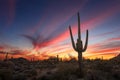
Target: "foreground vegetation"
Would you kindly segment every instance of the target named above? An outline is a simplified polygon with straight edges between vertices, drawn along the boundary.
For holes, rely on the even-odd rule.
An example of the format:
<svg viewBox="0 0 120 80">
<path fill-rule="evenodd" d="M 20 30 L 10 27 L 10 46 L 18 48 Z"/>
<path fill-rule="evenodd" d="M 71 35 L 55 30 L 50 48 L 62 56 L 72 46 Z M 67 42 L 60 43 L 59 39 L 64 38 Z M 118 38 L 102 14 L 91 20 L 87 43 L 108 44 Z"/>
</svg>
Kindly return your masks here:
<svg viewBox="0 0 120 80">
<path fill-rule="evenodd" d="M 57 61 L 49 59 L 48 60 L 40 61 L 33 61 L 31 62 L 23 58 L 11 59 L 10 59 L 6 61 L 0 61 L 0 80 L 120 80 L 120 55 L 117 55 L 119 56 L 113 58 L 109 60 L 105 60 L 99 59 L 91 60 L 87 59 L 89 60 L 84 59 L 83 62 L 84 66 L 83 67 L 84 74 L 84 78 L 80 79 L 79 77 L 78 64 L 76 60 L 74 59 L 69 60 L 71 61 Z"/>
</svg>

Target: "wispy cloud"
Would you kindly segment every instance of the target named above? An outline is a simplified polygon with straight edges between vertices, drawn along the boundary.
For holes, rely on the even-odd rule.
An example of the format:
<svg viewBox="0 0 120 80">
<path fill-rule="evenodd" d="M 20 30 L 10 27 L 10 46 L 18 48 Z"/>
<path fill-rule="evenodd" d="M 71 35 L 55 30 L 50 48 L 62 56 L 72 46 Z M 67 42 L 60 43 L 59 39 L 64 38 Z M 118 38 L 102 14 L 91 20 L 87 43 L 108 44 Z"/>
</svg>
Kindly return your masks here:
<svg viewBox="0 0 120 80">
<path fill-rule="evenodd" d="M 26 55 L 30 53 L 30 51 L 26 50 L 14 50 L 10 51 L 11 53 L 11 55 Z"/>
<path fill-rule="evenodd" d="M 94 44 L 89 46 L 88 48 L 88 52 L 93 55 L 96 55 L 110 53 L 114 53 L 115 54 L 120 52 L 120 41 L 118 39 L 120 38 L 117 38 L 117 40 L 112 38 L 108 38 L 110 39 L 107 39 L 99 43 Z"/>
<path fill-rule="evenodd" d="M 39 35 L 35 36 L 37 37 L 33 36 L 25 35 L 20 35 L 28 39 L 28 41 L 29 39 L 33 46 L 33 49 L 38 50 L 42 47 L 49 45 L 47 44 L 48 42 L 47 43 L 48 39 L 43 38 L 43 36 Z"/>
<path fill-rule="evenodd" d="M 118 6 L 116 6 L 111 8 L 107 10 L 102 11 L 105 13 L 101 13 L 95 17 L 89 20 L 82 23 L 81 26 L 82 31 L 85 31 L 87 29 L 91 29 L 102 23 L 106 20 L 111 16 L 117 13 L 118 11 Z M 63 41 L 68 38 L 69 34 L 69 30 L 67 28 L 65 31 L 57 36 L 53 39 L 52 38 L 51 42 L 58 42 Z M 76 25 L 73 25 L 72 30 L 74 35 L 75 35 L 77 31 L 77 27 L 76 26 L 78 25 L 74 24 Z M 109 32 L 108 32 L 98 35 L 101 36 L 113 33 L 120 30 L 118 30 L 117 28 L 117 30 Z M 112 8 L 112 12 L 111 10 Z"/>
<path fill-rule="evenodd" d="M 110 31 L 100 34 L 90 37 L 90 39 L 96 39 L 97 38 L 106 36 L 117 33 L 120 31 L 120 28 L 119 28 L 117 29 L 116 29 L 112 31 Z M 118 38 L 110 38 L 113 39 L 120 39 Z"/>
</svg>

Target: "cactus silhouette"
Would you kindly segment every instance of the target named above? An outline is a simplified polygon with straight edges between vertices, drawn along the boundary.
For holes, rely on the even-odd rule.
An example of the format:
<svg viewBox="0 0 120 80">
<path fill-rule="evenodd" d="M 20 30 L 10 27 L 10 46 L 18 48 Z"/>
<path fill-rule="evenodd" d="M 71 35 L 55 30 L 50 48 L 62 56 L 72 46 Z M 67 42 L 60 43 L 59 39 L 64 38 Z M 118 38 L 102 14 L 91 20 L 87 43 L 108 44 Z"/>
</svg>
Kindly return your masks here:
<svg viewBox="0 0 120 80">
<path fill-rule="evenodd" d="M 57 55 L 57 62 L 59 62 L 59 55 Z"/>
<path fill-rule="evenodd" d="M 81 36 L 80 23 L 80 17 L 78 12 L 78 38 L 76 44 L 75 46 L 75 44 L 72 33 L 71 26 L 69 26 L 69 28 L 71 39 L 72 45 L 74 50 L 78 52 L 78 57 L 79 71 L 79 77 L 83 78 L 82 77 L 84 76 L 82 66 L 83 68 L 82 59 L 82 52 L 86 51 L 88 43 L 88 30 L 86 30 L 86 41 L 84 47 L 83 46 L 82 39 L 81 41 Z"/>
<path fill-rule="evenodd" d="M 5 59 L 6 60 L 8 60 L 8 52 L 6 52 Z"/>
</svg>

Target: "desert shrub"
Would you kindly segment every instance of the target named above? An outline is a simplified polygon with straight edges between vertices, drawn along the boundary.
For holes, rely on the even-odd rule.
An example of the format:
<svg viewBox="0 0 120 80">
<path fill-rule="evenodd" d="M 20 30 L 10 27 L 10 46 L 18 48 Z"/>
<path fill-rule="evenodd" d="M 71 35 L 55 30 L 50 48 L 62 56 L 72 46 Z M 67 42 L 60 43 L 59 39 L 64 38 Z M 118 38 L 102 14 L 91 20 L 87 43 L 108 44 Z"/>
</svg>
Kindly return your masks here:
<svg viewBox="0 0 120 80">
<path fill-rule="evenodd" d="M 0 63 L 0 67 L 3 68 L 8 68 L 13 70 L 15 66 L 15 64 L 11 61 L 1 61 Z"/>
<path fill-rule="evenodd" d="M 56 65 L 56 69 L 58 70 L 51 72 L 47 72 L 47 74 L 37 79 L 38 80 L 74 80 L 75 77 L 76 79 L 76 72 L 77 68 L 76 64 L 70 63 L 60 63 Z"/>
<path fill-rule="evenodd" d="M 86 73 L 85 78 L 85 80 L 111 80 L 107 78 L 110 78 L 108 77 L 109 75 L 109 74 L 104 72 L 100 70 L 90 70 Z"/>
<path fill-rule="evenodd" d="M 37 75 L 37 71 L 34 69 L 30 71 L 32 76 L 36 76 Z"/>
<path fill-rule="evenodd" d="M 112 73 L 112 77 L 117 80 L 120 80 L 120 70 L 114 70 Z"/>
<path fill-rule="evenodd" d="M 27 76 L 24 74 L 20 73 L 18 74 L 17 74 L 13 76 L 13 80 L 27 80 Z"/>
<path fill-rule="evenodd" d="M 89 67 L 89 69 L 96 70 L 100 70 L 104 72 L 111 72 L 113 66 L 106 61 L 98 60 L 94 61 L 92 61 L 94 62 L 88 65 Z"/>
<path fill-rule="evenodd" d="M 3 80 L 12 80 L 12 71 L 9 69 L 0 69 L 0 78 Z"/>
<path fill-rule="evenodd" d="M 60 80 L 68 80 L 69 76 L 74 75 L 76 75 L 77 66 L 71 63 L 60 63 L 62 64 L 58 64 L 57 67 L 58 69 L 53 78 L 53 80 L 57 80 L 55 79 Z"/>
</svg>

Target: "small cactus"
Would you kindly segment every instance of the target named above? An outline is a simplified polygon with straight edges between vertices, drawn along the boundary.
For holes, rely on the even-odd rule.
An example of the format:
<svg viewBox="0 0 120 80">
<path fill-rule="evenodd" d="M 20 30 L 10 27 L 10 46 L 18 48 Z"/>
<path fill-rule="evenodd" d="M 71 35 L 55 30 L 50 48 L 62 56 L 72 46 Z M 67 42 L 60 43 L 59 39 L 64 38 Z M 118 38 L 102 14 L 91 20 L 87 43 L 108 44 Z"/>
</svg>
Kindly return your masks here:
<svg viewBox="0 0 120 80">
<path fill-rule="evenodd" d="M 57 62 L 59 62 L 59 55 L 57 55 Z"/>
<path fill-rule="evenodd" d="M 8 52 L 6 52 L 5 60 L 8 60 Z"/>
<path fill-rule="evenodd" d="M 78 12 L 78 37 L 76 45 L 75 45 L 72 33 L 71 27 L 69 25 L 69 29 L 72 43 L 73 49 L 78 52 L 78 58 L 79 70 L 79 74 L 80 72 L 79 76 L 82 78 L 84 75 L 83 76 L 83 72 L 82 65 L 83 67 L 82 60 L 82 52 L 86 51 L 88 43 L 88 29 L 86 32 L 86 40 L 84 48 L 83 45 L 81 38 L 80 24 L 80 17 Z"/>
</svg>

